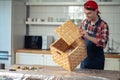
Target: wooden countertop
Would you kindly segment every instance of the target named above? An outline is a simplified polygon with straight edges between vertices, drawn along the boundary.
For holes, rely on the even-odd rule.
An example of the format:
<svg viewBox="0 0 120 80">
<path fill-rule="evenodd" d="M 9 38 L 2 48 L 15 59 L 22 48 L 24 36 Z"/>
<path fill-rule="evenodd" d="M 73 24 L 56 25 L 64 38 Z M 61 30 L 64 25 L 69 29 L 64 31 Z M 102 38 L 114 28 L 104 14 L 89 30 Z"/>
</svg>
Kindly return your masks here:
<svg viewBox="0 0 120 80">
<path fill-rule="evenodd" d="M 120 71 L 116 71 L 104 70 L 96 70 L 88 69 L 90 70 L 84 69 L 75 69 L 74 71 L 70 72 L 67 71 L 60 67 L 46 66 L 42 67 L 41 65 L 41 68 L 37 70 L 19 70 L 19 69 L 16 71 L 9 71 L 9 69 L 7 70 L 0 70 L 0 76 L 7 76 L 7 79 L 12 78 L 12 80 L 14 80 L 14 78 L 18 80 L 22 79 L 31 80 L 62 80 L 60 79 L 65 80 L 120 80 Z M 26 66 L 26 65 L 19 65 L 22 66 Z M 14 68 L 16 66 L 11 67 L 13 66 L 10 67 Z M 40 65 L 37 66 L 40 67 Z M 28 66 L 30 65 L 27 65 L 27 67 Z"/>
<path fill-rule="evenodd" d="M 50 51 L 51 50 L 38 50 L 26 49 L 19 49 L 15 50 L 15 53 L 26 53 L 39 54 L 51 54 Z M 120 54 L 117 54 L 113 53 L 115 54 L 109 53 L 105 53 L 105 57 L 108 58 L 119 58 L 120 60 Z"/>
<path fill-rule="evenodd" d="M 14 51 L 16 52 L 14 53 L 26 53 L 39 54 L 51 54 L 50 51 L 51 50 L 40 50 L 28 49 L 19 49 Z"/>
</svg>

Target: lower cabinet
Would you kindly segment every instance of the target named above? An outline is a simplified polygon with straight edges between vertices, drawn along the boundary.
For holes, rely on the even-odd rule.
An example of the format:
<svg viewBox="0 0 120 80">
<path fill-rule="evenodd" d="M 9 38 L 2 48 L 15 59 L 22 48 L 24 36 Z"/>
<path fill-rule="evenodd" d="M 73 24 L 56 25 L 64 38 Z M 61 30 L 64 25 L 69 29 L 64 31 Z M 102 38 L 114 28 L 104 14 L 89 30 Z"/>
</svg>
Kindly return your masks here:
<svg viewBox="0 0 120 80">
<path fill-rule="evenodd" d="M 22 64 L 35 65 L 40 65 L 53 66 L 59 66 L 53 61 L 52 56 L 53 55 L 45 54 L 41 54 L 27 53 L 16 53 L 16 64 Z"/>
<path fill-rule="evenodd" d="M 16 53 L 16 64 L 23 64 L 28 65 L 26 64 L 31 65 L 39 65 L 52 66 L 60 66 L 58 64 L 53 61 L 52 56 L 53 55 L 46 54 L 42 54 L 28 53 L 22 53 L 18 52 L 20 53 Z M 76 67 L 79 68 L 80 68 L 80 64 Z"/>
<path fill-rule="evenodd" d="M 42 54 L 28 53 L 16 53 L 16 64 L 23 64 L 34 65 L 38 65 L 53 66 L 60 66 L 58 64 L 53 61 L 52 56 L 53 55 L 46 54 Z M 115 70 L 120 71 L 120 59 L 118 58 L 105 58 L 105 68 L 103 69 L 108 70 Z M 79 68 L 80 68 L 80 64 L 76 67 Z"/>
<path fill-rule="evenodd" d="M 120 59 L 118 58 L 105 58 L 105 70 L 115 70 L 120 71 Z"/>
</svg>

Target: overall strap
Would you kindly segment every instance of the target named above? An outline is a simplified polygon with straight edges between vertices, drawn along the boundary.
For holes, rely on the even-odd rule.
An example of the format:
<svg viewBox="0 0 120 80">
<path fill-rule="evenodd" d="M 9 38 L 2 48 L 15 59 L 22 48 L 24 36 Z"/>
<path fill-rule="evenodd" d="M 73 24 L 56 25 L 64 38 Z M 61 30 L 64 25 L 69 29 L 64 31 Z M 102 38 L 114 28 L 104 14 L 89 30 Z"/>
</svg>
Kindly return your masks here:
<svg viewBox="0 0 120 80">
<path fill-rule="evenodd" d="M 102 21 L 100 17 L 99 19 L 95 25 L 96 27 L 94 31 L 95 31 L 95 34 L 97 32 L 97 28 L 100 26 Z M 88 25 L 90 22 L 89 23 L 87 19 L 85 26 L 85 30 L 87 30 Z"/>
<path fill-rule="evenodd" d="M 89 23 L 87 19 L 85 26 L 85 29 L 86 31 Z"/>
<path fill-rule="evenodd" d="M 96 27 L 94 31 L 96 33 L 97 32 L 97 28 L 100 26 L 102 21 L 100 17 L 99 19 L 95 25 Z"/>
</svg>

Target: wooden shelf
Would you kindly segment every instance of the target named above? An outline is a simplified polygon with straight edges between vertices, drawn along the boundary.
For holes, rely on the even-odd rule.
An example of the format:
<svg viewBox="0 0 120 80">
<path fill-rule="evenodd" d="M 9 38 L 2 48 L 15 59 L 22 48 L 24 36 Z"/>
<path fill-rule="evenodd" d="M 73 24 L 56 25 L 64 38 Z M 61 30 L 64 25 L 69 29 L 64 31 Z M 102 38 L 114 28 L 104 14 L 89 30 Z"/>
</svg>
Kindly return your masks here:
<svg viewBox="0 0 120 80">
<path fill-rule="evenodd" d="M 118 54 L 113 54 L 109 53 L 104 55 L 106 56 L 104 57 L 109 58 L 119 58 L 120 60 L 120 53 Z"/>
<path fill-rule="evenodd" d="M 26 21 L 25 23 L 31 25 L 56 25 L 54 26 L 59 25 L 60 25 L 64 23 L 65 22 L 30 22 Z"/>
<path fill-rule="evenodd" d="M 27 2 L 26 5 L 35 6 L 83 6 L 84 2 Z M 97 1 L 98 5 L 103 6 L 113 6 L 111 5 L 115 6 L 120 5 L 120 2 L 98 2 Z"/>
<path fill-rule="evenodd" d="M 26 53 L 39 54 L 51 54 L 50 50 L 41 50 L 29 49 L 20 49 L 13 51 L 16 53 Z"/>
</svg>

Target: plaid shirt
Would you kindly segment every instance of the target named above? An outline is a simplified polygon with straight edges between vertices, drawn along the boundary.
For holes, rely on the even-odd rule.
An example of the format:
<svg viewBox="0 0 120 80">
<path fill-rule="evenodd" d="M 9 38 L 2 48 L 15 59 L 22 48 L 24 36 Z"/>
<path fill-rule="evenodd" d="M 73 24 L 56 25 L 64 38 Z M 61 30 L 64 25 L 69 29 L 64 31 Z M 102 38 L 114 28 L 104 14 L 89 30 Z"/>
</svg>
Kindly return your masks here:
<svg viewBox="0 0 120 80">
<path fill-rule="evenodd" d="M 96 32 L 95 36 L 97 40 L 97 42 L 96 46 L 100 46 L 104 48 L 105 48 L 109 38 L 109 30 L 108 26 L 106 22 L 102 20 L 99 26 L 96 28 L 96 24 L 99 23 L 98 20 L 94 26 L 90 24 L 90 21 L 89 23 L 87 19 L 86 19 L 82 21 L 82 25 L 79 27 L 81 28 L 85 30 L 86 30 L 85 27 L 86 24 L 88 24 L 87 29 L 88 34 L 93 34 L 95 30 Z M 99 18 L 100 20 L 102 19 L 100 18 Z"/>
</svg>

